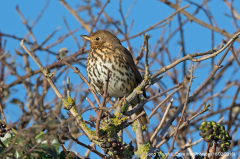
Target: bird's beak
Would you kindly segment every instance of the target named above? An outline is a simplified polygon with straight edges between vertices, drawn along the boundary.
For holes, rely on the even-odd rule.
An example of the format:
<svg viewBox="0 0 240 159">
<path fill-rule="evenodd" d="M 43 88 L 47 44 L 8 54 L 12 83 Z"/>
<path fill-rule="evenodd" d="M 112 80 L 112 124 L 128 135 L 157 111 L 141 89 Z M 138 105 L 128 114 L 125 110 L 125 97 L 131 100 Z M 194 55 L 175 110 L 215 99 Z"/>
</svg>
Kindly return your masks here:
<svg viewBox="0 0 240 159">
<path fill-rule="evenodd" d="M 89 36 L 85 35 L 80 35 L 81 37 L 90 41 L 91 40 Z"/>
</svg>

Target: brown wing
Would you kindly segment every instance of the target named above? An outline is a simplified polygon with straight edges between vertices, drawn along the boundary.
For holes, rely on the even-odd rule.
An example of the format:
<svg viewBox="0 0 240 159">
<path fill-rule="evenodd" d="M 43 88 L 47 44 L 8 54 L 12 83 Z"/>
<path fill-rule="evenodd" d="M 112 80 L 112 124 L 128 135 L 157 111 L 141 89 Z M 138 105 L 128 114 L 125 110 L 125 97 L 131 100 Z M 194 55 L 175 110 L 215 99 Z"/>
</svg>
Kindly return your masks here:
<svg viewBox="0 0 240 159">
<path fill-rule="evenodd" d="M 138 83 L 141 83 L 142 81 L 142 77 L 139 71 L 138 70 L 138 69 L 134 62 L 133 58 L 131 54 L 126 48 L 121 45 L 117 47 L 116 48 L 115 52 L 116 52 L 122 56 L 124 61 L 126 61 L 129 65 L 133 71 L 136 77 Z M 136 115 L 140 114 L 143 110 L 145 113 L 145 115 L 144 115 L 139 118 L 142 125 L 145 125 L 149 123 L 149 120 L 143 107 L 141 108 L 136 111 Z M 143 93 L 144 97 L 146 97 L 146 93 L 144 90 Z M 135 105 L 138 103 L 132 103 Z"/>
<path fill-rule="evenodd" d="M 134 62 L 133 58 L 131 54 L 126 48 L 121 45 L 119 45 L 118 47 L 117 45 L 115 52 L 116 52 L 122 56 L 124 61 L 126 61 L 129 65 L 133 71 L 136 77 L 138 83 L 141 83 L 142 81 L 142 77 L 139 71 L 138 70 L 138 69 Z"/>
<path fill-rule="evenodd" d="M 127 62 L 133 71 L 136 77 L 137 82 L 139 83 L 143 82 L 141 81 L 143 80 L 141 75 L 140 72 L 139 72 L 137 67 L 134 62 L 133 58 L 131 54 L 126 48 L 121 45 L 118 46 L 114 49 L 116 49 L 115 52 L 121 55 L 122 57 L 123 55 L 123 60 Z M 143 94 L 145 98 L 146 96 L 146 92 L 144 90 Z"/>
</svg>

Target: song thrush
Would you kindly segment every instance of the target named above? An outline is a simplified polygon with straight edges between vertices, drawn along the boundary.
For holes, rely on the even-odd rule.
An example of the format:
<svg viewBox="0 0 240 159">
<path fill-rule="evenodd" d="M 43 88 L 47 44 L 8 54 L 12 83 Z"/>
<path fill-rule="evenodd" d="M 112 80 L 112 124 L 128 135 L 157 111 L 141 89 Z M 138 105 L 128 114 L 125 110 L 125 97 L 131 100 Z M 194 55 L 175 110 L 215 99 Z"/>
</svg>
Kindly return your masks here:
<svg viewBox="0 0 240 159">
<path fill-rule="evenodd" d="M 90 50 L 87 59 L 87 74 L 91 88 L 95 92 L 101 95 L 105 87 L 105 81 L 107 74 L 108 69 L 111 75 L 108 85 L 107 93 L 109 94 L 109 97 L 123 97 L 126 93 L 126 95 L 130 94 L 137 85 L 142 81 L 142 77 L 138 70 L 137 66 L 135 64 L 132 56 L 130 52 L 123 46 L 121 44 L 120 40 L 113 34 L 108 31 L 104 30 L 99 30 L 95 32 L 91 36 L 81 35 L 84 38 L 90 41 Z M 139 118 L 142 125 L 149 123 L 148 119 L 145 112 L 145 114 Z M 139 102 L 139 98 L 137 97 L 133 100 L 132 105 L 135 106 Z M 140 114 L 145 109 L 141 109 L 137 110 L 136 115 Z M 145 91 L 143 96 L 146 96 Z"/>
</svg>

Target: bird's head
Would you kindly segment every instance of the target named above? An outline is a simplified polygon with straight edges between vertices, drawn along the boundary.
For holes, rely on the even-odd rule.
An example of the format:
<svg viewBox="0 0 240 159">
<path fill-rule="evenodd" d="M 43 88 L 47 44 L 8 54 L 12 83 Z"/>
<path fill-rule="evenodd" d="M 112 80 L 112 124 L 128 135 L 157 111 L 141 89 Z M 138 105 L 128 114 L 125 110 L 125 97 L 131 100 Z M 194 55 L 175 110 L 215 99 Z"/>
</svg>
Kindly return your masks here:
<svg viewBox="0 0 240 159">
<path fill-rule="evenodd" d="M 85 35 L 79 35 L 82 37 L 90 41 L 90 47 L 108 46 L 110 46 L 114 44 L 121 44 L 120 41 L 115 35 L 108 31 L 104 30 L 99 30 L 93 33 L 93 34 L 89 36 Z"/>
</svg>

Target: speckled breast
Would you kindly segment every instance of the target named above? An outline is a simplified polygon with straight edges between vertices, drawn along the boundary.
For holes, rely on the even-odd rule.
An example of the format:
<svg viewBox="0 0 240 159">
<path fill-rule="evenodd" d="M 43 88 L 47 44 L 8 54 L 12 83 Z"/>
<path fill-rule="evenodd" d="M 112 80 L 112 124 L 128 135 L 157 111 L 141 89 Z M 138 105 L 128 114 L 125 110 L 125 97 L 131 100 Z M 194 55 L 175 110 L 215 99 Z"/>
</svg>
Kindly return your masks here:
<svg viewBox="0 0 240 159">
<path fill-rule="evenodd" d="M 109 70 L 111 76 L 109 80 L 108 87 L 108 93 L 110 97 L 122 97 L 126 94 L 127 95 L 132 92 L 133 89 L 137 86 L 137 82 L 135 76 L 135 75 L 128 63 L 123 60 L 123 59 L 124 58 L 117 54 L 111 53 L 107 50 L 91 49 L 88 56 L 87 61 L 87 74 L 91 88 L 92 89 L 97 93 L 101 95 L 104 91 L 105 86 L 106 82 L 105 82 L 107 74 L 107 70 Z"/>
</svg>

